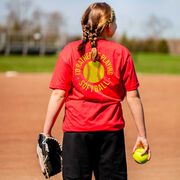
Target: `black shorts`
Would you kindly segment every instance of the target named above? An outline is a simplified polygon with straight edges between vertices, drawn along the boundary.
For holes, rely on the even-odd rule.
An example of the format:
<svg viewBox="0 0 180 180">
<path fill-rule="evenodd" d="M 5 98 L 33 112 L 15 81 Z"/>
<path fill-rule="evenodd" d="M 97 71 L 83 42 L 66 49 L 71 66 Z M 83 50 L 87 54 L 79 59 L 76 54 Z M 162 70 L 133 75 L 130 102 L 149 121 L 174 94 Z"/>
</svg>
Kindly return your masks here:
<svg viewBox="0 0 180 180">
<path fill-rule="evenodd" d="M 125 150 L 124 135 L 123 129 L 119 131 L 111 132 L 70 132 L 64 132 L 63 145 L 63 180 L 92 180 L 92 172 L 94 172 L 95 180 L 127 180 L 127 171 Z"/>
</svg>

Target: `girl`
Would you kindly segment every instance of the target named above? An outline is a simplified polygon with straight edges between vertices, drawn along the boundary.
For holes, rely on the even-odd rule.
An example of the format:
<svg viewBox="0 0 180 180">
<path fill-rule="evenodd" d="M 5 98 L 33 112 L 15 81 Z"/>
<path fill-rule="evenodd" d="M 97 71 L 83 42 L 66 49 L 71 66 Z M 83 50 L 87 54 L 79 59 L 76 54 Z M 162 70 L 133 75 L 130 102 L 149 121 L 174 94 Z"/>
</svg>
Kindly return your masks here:
<svg viewBox="0 0 180 180">
<path fill-rule="evenodd" d="M 138 133 L 137 139 L 133 151 L 139 146 L 143 147 L 148 154 L 150 160 L 150 150 L 146 136 L 146 132 L 143 109 L 138 90 L 139 85 L 130 53 L 126 48 L 121 45 L 106 39 L 112 37 L 116 30 L 116 20 L 115 13 L 107 3 L 94 3 L 88 7 L 83 16 L 81 21 L 83 33 L 83 40 L 72 42 L 65 46 L 59 56 L 50 84 L 50 88 L 53 89 L 49 103 L 43 131 L 47 135 L 51 136 L 51 131 L 64 102 L 65 102 L 65 114 L 63 122 L 63 129 L 64 133 L 63 140 L 63 180 L 91 180 L 93 170 L 96 180 L 127 180 L 127 175 L 126 158 L 125 153 L 124 134 L 123 130 L 124 126 L 124 122 L 121 103 L 126 96 L 131 111 L 137 127 Z"/>
</svg>

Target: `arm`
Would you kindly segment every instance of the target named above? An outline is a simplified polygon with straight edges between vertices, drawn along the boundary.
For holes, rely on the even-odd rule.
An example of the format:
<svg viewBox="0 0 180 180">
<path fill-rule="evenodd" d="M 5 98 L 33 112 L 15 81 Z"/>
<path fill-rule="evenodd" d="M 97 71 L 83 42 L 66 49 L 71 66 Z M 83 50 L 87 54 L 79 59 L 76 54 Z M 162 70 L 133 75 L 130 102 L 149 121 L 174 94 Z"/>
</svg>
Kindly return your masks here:
<svg viewBox="0 0 180 180">
<path fill-rule="evenodd" d="M 64 90 L 55 89 L 52 93 L 50 98 L 47 111 L 44 125 L 43 132 L 43 133 L 51 136 L 51 131 L 54 124 L 61 109 L 64 103 L 65 97 L 65 92 Z"/>
<path fill-rule="evenodd" d="M 144 113 L 142 104 L 138 90 L 133 90 L 135 91 L 128 91 L 127 94 L 127 102 L 129 106 L 131 112 L 136 125 L 138 132 L 138 136 L 135 145 L 133 149 L 133 153 L 138 147 L 143 147 L 145 149 L 144 153 L 147 152 L 148 152 L 149 156 L 148 158 L 150 161 L 151 155 L 151 151 L 150 153 L 149 145 L 147 139 L 146 129 L 144 117 Z"/>
</svg>

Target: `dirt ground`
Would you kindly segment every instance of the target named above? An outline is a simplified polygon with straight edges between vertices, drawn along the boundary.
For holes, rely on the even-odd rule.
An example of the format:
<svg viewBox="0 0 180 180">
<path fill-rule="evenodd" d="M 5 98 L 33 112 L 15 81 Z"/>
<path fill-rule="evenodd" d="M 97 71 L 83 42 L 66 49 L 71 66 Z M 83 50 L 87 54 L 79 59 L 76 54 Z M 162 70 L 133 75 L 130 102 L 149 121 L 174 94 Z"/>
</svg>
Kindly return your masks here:
<svg viewBox="0 0 180 180">
<path fill-rule="evenodd" d="M 36 149 L 37 135 L 42 129 L 48 101 L 51 90 L 47 89 L 51 76 L 50 74 L 18 74 L 15 76 L 5 76 L 5 74 L 0 74 L 0 179 L 7 180 L 43 180 L 44 178 L 41 173 L 36 154 Z M 152 152 L 152 157 L 151 161 L 143 165 L 136 164 L 132 158 L 132 149 L 136 139 L 137 131 L 131 116 L 130 112 L 127 107 L 126 102 L 123 103 L 124 114 L 126 121 L 125 133 L 126 137 L 126 151 L 128 167 L 129 180 L 178 180 L 180 177 L 180 98 L 180 76 L 156 75 L 146 75 L 138 74 L 141 83 L 140 90 L 142 100 L 144 105 L 148 137 Z M 62 110 L 53 131 L 53 135 L 57 137 L 61 141 L 62 134 L 61 130 L 61 122 L 63 114 Z M 53 177 L 53 180 L 61 180 L 61 174 Z"/>
</svg>

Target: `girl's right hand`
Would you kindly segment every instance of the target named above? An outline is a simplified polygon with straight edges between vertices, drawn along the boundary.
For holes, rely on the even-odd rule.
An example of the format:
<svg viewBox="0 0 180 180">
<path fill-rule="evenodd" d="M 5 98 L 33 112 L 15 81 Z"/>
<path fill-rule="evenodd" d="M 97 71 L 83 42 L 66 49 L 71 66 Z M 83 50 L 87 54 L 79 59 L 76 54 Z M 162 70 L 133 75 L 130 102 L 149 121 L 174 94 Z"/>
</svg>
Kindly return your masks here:
<svg viewBox="0 0 180 180">
<path fill-rule="evenodd" d="M 148 153 L 148 160 L 152 159 L 151 158 L 151 152 L 149 146 L 149 144 L 146 137 L 138 136 L 135 144 L 133 150 L 133 154 L 137 148 L 144 148 L 144 150 L 143 154 Z"/>
</svg>

